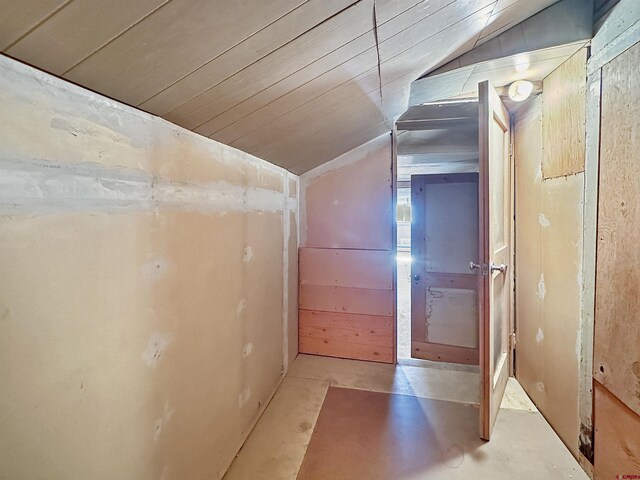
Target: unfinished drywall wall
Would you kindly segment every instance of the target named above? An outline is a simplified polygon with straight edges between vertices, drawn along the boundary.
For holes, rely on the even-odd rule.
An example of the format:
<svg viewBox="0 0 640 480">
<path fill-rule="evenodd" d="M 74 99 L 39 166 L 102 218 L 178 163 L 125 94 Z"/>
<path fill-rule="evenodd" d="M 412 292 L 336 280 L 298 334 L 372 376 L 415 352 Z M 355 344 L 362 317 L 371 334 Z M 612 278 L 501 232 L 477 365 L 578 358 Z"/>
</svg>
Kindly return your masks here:
<svg viewBox="0 0 640 480">
<path fill-rule="evenodd" d="M 638 295 L 640 280 L 637 243 L 640 232 L 638 227 L 640 187 L 638 181 L 640 122 L 640 97 L 635 79 L 640 72 L 640 4 L 632 0 L 620 0 L 601 23 L 592 43 L 592 56 L 588 62 L 587 135 L 587 188 L 585 192 L 589 214 L 584 243 L 594 258 L 587 265 L 585 280 L 585 310 L 594 324 L 593 338 L 594 420 L 594 477 L 602 480 L 613 476 L 640 475 L 640 349 L 640 329 Z"/>
<path fill-rule="evenodd" d="M 301 203 L 300 296 L 300 352 L 391 363 L 395 358 L 394 285 L 393 218 L 391 137 L 387 133 L 302 176 L 300 188 L 303 199 Z"/>
<path fill-rule="evenodd" d="M 582 256 L 584 172 L 575 172 L 576 162 L 566 160 L 575 157 L 577 145 L 584 145 L 584 138 L 574 138 L 584 134 L 572 121 L 581 114 L 569 110 L 584 108 L 584 102 L 574 101 L 562 106 L 562 115 L 544 113 L 558 110 L 542 104 L 556 101 L 556 90 L 528 100 L 516 113 L 514 146 L 516 190 L 516 329 L 517 335 L 516 376 L 536 405 L 573 454 L 577 457 L 580 426 L 578 406 L 581 348 L 580 323 L 582 292 Z M 560 85 L 572 91 L 579 88 L 566 83 L 583 84 L 585 73 L 585 52 L 581 52 L 545 80 L 545 85 Z M 543 178 L 544 165 L 557 172 L 575 173 L 555 178 Z M 574 65 L 582 58 L 582 70 Z M 548 145 L 555 145 L 551 151 L 546 150 Z"/>
<path fill-rule="evenodd" d="M 0 478 L 185 479 L 220 479 L 274 392 L 296 350 L 297 240 L 297 177 L 263 161 L 5 58 L 0 56 L 0 358 Z"/>
</svg>

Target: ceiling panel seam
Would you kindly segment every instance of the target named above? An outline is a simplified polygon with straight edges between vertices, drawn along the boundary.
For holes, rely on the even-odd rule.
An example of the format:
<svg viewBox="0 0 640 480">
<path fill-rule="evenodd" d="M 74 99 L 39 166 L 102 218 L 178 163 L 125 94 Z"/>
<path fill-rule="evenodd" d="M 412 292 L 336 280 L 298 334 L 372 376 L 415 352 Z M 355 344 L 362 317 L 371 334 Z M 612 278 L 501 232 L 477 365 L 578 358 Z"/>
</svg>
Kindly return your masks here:
<svg viewBox="0 0 640 480">
<path fill-rule="evenodd" d="M 248 116 L 266 107 L 292 92 L 295 91 L 311 82 L 336 69 L 359 56 L 366 54 L 372 47 L 364 50 L 317 76 L 303 83 L 292 90 L 272 100 L 263 106 L 253 112 L 238 119 L 213 133 L 207 136 L 214 139 L 215 134 L 239 122 Z M 279 80 L 273 84 L 265 88 L 235 105 L 207 120 L 194 128 L 195 131 L 198 128 L 239 105 L 289 77 L 294 74 L 331 54 L 340 48 L 351 43 L 367 34 L 373 30 L 370 30 L 366 32 L 334 50 L 306 65 L 290 75 Z M 352 79 L 347 80 L 333 87 L 329 90 L 315 97 L 311 98 L 307 101 L 276 117 L 274 119 L 280 118 L 295 111 L 314 100 L 325 95 L 329 94 L 333 91 L 341 87 L 350 81 L 355 81 L 359 78 L 364 77 L 371 73 L 371 68 Z M 428 16 L 421 18 L 405 27 L 405 29 L 423 21 L 447 7 L 456 2 L 454 0 L 438 9 L 430 13 Z M 395 15 L 379 25 L 384 25 L 396 18 L 422 2 L 418 2 L 410 7 Z M 232 143 L 237 141 L 258 130 L 260 126 L 235 139 Z M 402 30 L 395 33 L 382 41 L 382 43 L 386 42 L 393 38 L 402 32 Z M 382 89 L 382 83 L 381 72 L 380 69 L 378 73 L 380 84 L 380 89 Z M 394 59 L 395 55 L 388 60 Z M 366 94 L 372 93 L 369 90 Z M 382 92 L 379 97 L 382 99 Z M 442 31 L 433 34 L 436 35 Z M 378 49 L 378 58 L 380 59 Z M 379 46 L 376 43 L 376 48 Z"/>
<path fill-rule="evenodd" d="M 217 114 L 192 128 L 195 130 L 210 122 L 216 118 L 231 110 L 239 105 L 261 93 L 282 81 L 294 75 L 340 49 L 370 33 L 373 30 L 369 30 L 339 47 L 329 52 L 306 65 L 303 66 L 294 72 L 280 79 L 276 82 L 268 86 L 228 108 L 224 111 Z M 359 56 L 367 53 L 372 48 L 368 48 L 355 55 L 335 66 L 312 78 L 293 89 L 294 91 L 343 65 Z M 210 90 L 226 80 L 233 77 L 233 74 L 217 84 L 210 87 L 205 91 L 175 107 L 169 112 L 166 115 L 181 107 L 198 96 Z M 419 19 L 415 22 L 410 24 L 406 28 L 414 25 L 424 20 L 455 2 L 455 0 L 452 0 L 451 2 L 432 12 L 426 17 Z M 393 20 L 422 2 L 417 2 L 393 16 L 381 24 L 381 26 Z M 305 32 L 305 34 L 339 14 L 354 6 L 359 2 L 354 3 L 328 18 L 324 21 L 317 24 L 317 25 Z M 240 121 L 248 115 L 246 115 L 208 135 L 211 138 L 220 131 Z M 270 101 L 255 111 L 266 107 L 289 93 L 288 92 Z M 330 90 L 309 100 L 310 101 L 343 85 L 349 81 L 345 81 Z M 382 41 L 385 41 L 396 36 L 398 32 Z M 306 102 L 291 110 L 292 111 L 309 102 Z M 279 49 L 277 49 L 270 53 L 273 53 Z M 368 71 L 360 75 L 365 75 Z"/>
<path fill-rule="evenodd" d="M 171 110 L 163 115 L 164 116 L 168 115 L 188 103 L 200 96 L 208 92 L 219 85 L 239 74 L 278 51 L 284 48 L 293 42 L 301 38 L 310 32 L 360 3 L 366 0 L 356 0 L 337 12 L 324 19 L 310 28 L 254 61 L 244 66 L 232 74 L 213 85 L 209 86 L 194 96 L 173 107 Z M 174 84 L 182 80 L 215 60 L 215 57 L 175 82 Z M 154 94 L 153 96 L 141 103 L 142 104 L 148 101 L 152 98 L 160 94 L 171 87 L 173 84 Z M 215 116 L 199 124 L 191 129 L 194 130 L 216 117 Z M 308 2 L 306 2 L 287 13 L 287 15 L 294 11 L 298 8 Z M 246 37 L 239 45 L 251 37 Z M 229 108 L 233 108 L 239 104 L 239 103 L 231 107 Z M 276 21 L 286 16 L 285 15 L 276 20 Z M 256 31 L 252 36 L 258 33 Z M 225 112 L 229 110 L 228 108 Z"/>
<path fill-rule="evenodd" d="M 110 44 L 118 38 L 134 27 L 139 24 L 143 21 L 168 4 L 172 0 L 167 0 L 155 8 L 150 11 L 139 19 L 104 43 L 67 69 L 60 75 L 63 77 L 79 65 L 101 50 Z"/>
<path fill-rule="evenodd" d="M 235 48 L 240 46 L 251 38 L 263 31 L 293 12 L 307 4 L 311 0 L 306 0 L 285 13 L 271 22 L 236 43 L 188 73 L 177 79 L 173 82 L 139 103 L 141 105 L 156 97 L 186 78 Z M 269 55 L 305 34 L 317 26 L 317 24 L 301 34 L 262 56 L 249 64 L 213 85 L 207 88 L 209 89 L 213 88 L 219 84 L 239 73 L 252 65 L 262 60 Z M 348 8 L 363 0 L 358 0 L 344 8 Z M 204 92 L 202 92 L 182 103 L 186 103 Z M 320 24 L 325 22 L 323 20 Z M 174 108 L 178 108 L 179 105 Z"/>
<path fill-rule="evenodd" d="M 319 57 L 289 74 L 279 79 L 273 83 L 263 88 L 259 91 L 247 97 L 223 111 L 214 115 L 214 116 L 193 127 L 194 131 L 203 125 L 231 110 L 251 98 L 252 98 L 315 63 L 360 38 L 371 32 L 371 29 L 362 34 Z M 265 57 L 286 46 L 286 45 L 308 33 L 359 3 L 364 0 L 357 0 L 357 1 L 321 22 L 316 25 L 294 39 L 293 39 L 267 55 Z M 197 96 L 204 94 L 218 85 L 240 73 L 250 67 L 253 63 L 226 78 L 217 84 L 208 88 Z M 371 49 L 370 47 L 345 61 L 340 63 L 339 66 Z M 322 75 L 336 68 L 336 66 L 309 80 L 312 81 Z M 181 107 L 181 106 L 189 102 L 186 102 L 174 108 L 170 113 Z M 310 82 L 306 82 L 295 89 L 306 84 Z"/>
<path fill-rule="evenodd" d="M 282 118 L 304 107 L 315 100 L 330 94 L 335 90 L 343 86 L 351 81 L 356 81 L 361 78 L 371 74 L 376 69 L 374 67 L 367 70 L 353 79 L 350 79 L 315 97 L 274 118 L 273 117 L 272 122 Z M 259 130 L 263 125 L 245 134 L 231 142 L 231 145 Z M 363 97 L 358 97 L 353 99 L 353 101 L 344 105 L 348 105 L 358 100 Z M 214 138 L 214 133 L 208 138 Z M 370 92 L 366 92 L 363 96 L 365 96 Z M 325 117 L 316 117 L 320 119 Z M 371 50 L 370 47 L 367 51 Z"/>
<path fill-rule="evenodd" d="M 388 62 L 417 45 L 441 33 L 455 25 L 475 15 L 479 12 L 486 9 L 490 4 L 479 8 L 473 12 L 456 21 L 436 32 L 403 50 L 387 60 L 383 64 Z M 350 81 L 357 81 L 358 78 L 362 78 L 371 73 L 373 69 L 369 69 L 353 79 L 350 79 L 334 87 L 330 90 L 306 102 L 279 116 L 275 120 L 287 116 L 306 105 L 312 101 L 327 95 Z M 412 26 L 427 19 L 455 2 L 451 2 L 439 9 L 431 13 L 427 16 L 411 24 Z M 263 126 L 261 126 L 245 134 L 229 143 L 232 145 L 237 145 L 240 140 L 259 130 Z M 375 90 L 369 90 L 359 97 L 353 99 L 345 104 L 345 106 L 353 103 L 370 94 Z M 402 30 L 395 33 L 382 41 L 384 43 L 399 35 L 402 31 Z M 387 23 L 394 18 L 407 10 L 404 11 L 383 23 Z M 361 55 L 370 50 L 368 49 L 357 55 Z M 215 138 L 215 133 L 209 136 L 209 138 Z M 328 117 L 328 113 L 321 118 Z M 383 80 L 380 78 L 381 84 Z M 495 9 L 495 2 L 493 6 Z M 390 80 L 387 84 L 392 82 Z"/>
<path fill-rule="evenodd" d="M 8 45 L 2 49 L 7 51 L 31 33 L 61 10 L 74 0 L 68 0 L 60 5 L 47 15 L 31 27 Z"/>
<path fill-rule="evenodd" d="M 499 2 L 496 0 L 496 1 L 492 10 L 488 17 L 484 27 L 480 30 L 472 48 L 474 48 L 477 46 L 478 42 L 482 37 L 482 34 L 489 24 L 490 21 L 492 17 L 496 13 L 495 10 Z"/>
<path fill-rule="evenodd" d="M 378 32 L 377 21 L 376 4 L 376 0 L 373 0 L 373 28 L 377 58 L 377 65 L 378 77 L 379 91 L 380 101 L 382 105 L 383 99 L 382 85 L 381 62 L 379 44 Z"/>
</svg>

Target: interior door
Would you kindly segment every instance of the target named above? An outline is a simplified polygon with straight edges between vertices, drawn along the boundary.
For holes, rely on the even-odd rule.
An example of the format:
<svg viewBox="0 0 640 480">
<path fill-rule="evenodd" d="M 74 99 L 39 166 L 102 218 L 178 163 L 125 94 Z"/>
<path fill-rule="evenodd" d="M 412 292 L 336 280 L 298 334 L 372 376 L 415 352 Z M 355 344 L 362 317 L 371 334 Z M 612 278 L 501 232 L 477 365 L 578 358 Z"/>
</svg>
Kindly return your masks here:
<svg viewBox="0 0 640 480">
<path fill-rule="evenodd" d="M 510 116 L 490 82 L 486 81 L 479 84 L 479 261 L 470 265 L 478 277 L 479 323 L 480 339 L 479 346 L 481 379 L 480 412 L 480 436 L 489 441 L 497 417 L 509 374 L 510 351 L 509 342 L 512 313 L 513 277 L 513 268 L 510 264 L 511 256 L 513 207 L 512 170 L 510 151 Z"/>
<path fill-rule="evenodd" d="M 427 174 L 411 176 L 412 214 L 411 237 L 412 262 L 411 291 L 411 356 L 415 358 L 446 362 L 479 365 L 477 277 L 469 271 L 469 258 L 478 258 L 478 173 L 455 173 L 450 174 Z"/>
</svg>

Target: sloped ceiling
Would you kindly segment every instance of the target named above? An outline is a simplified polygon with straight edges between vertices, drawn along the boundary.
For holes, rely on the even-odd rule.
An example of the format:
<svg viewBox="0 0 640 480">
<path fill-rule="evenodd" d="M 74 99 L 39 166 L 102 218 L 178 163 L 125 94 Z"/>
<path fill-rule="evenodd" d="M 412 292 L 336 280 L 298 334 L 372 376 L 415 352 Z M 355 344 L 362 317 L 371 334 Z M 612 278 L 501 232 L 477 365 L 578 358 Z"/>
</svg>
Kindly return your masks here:
<svg viewBox="0 0 640 480">
<path fill-rule="evenodd" d="M 207 0 L 0 0 L 0 49 L 7 54 L 96 91 L 159 116 L 201 134 L 236 147 L 301 174 L 391 129 L 394 117 L 405 111 L 411 82 L 556 2 L 551 0 Z"/>
</svg>

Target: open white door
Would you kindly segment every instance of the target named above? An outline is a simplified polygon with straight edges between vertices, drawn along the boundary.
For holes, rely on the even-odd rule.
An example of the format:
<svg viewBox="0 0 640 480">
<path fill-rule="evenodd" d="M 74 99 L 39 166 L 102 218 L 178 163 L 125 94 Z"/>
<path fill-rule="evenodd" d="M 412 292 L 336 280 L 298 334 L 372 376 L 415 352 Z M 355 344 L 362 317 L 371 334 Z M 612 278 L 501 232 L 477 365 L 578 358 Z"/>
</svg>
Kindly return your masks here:
<svg viewBox="0 0 640 480">
<path fill-rule="evenodd" d="M 480 410 L 480 436 L 489 441 L 498 414 L 508 378 L 510 357 L 509 340 L 512 313 L 513 269 L 510 264 L 511 254 L 513 206 L 512 201 L 512 168 L 510 156 L 510 116 L 490 82 L 486 81 L 479 84 L 479 262 L 469 266 L 477 272 L 478 279 L 479 325 L 479 354 L 481 379 Z"/>
</svg>

